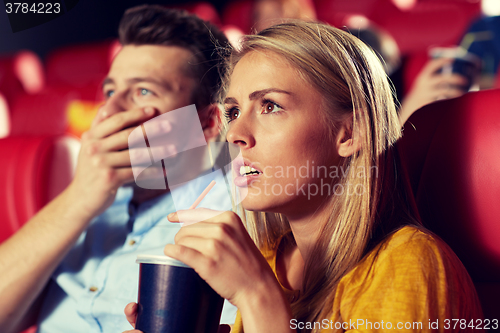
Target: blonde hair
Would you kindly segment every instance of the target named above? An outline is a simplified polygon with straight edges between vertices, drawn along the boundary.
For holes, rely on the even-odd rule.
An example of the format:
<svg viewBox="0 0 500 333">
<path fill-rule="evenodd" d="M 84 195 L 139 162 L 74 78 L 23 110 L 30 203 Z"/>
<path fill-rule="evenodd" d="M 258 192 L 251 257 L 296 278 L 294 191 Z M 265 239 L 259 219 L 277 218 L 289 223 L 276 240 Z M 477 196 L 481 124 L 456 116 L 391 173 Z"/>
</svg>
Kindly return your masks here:
<svg viewBox="0 0 500 333">
<path fill-rule="evenodd" d="M 300 321 L 309 322 L 317 321 L 331 316 L 336 287 L 342 277 L 350 271 L 375 244 L 402 225 L 401 219 L 395 219 L 392 213 L 385 214 L 379 210 L 393 200 L 381 197 L 381 185 L 388 180 L 393 183 L 393 177 L 385 177 L 387 170 L 394 171 L 391 165 L 387 169 L 388 149 L 401 137 L 401 128 L 396 111 L 391 88 L 382 65 L 376 55 L 362 42 L 346 32 L 321 23 L 293 21 L 273 26 L 243 40 L 240 50 L 233 52 L 222 93 L 225 94 L 231 73 L 234 67 L 246 53 L 258 51 L 269 52 L 281 56 L 297 69 L 300 76 L 324 96 L 323 102 L 324 116 L 334 136 L 342 122 L 349 121 L 352 132 L 360 142 L 360 151 L 344 160 L 343 170 L 348 170 L 347 175 L 341 180 L 342 185 L 361 186 L 364 190 L 363 195 L 334 195 L 329 203 L 331 211 L 330 217 L 319 234 L 319 238 L 310 257 L 316 260 L 306 262 L 303 291 L 299 298 L 291 304 L 294 317 Z M 275 213 L 245 212 L 247 228 L 260 248 L 274 248 L 283 236 L 293 242 L 293 236 L 289 233 L 290 227 L 285 216 Z M 379 221 L 383 218 L 387 229 L 379 230 Z M 361 169 L 366 172 L 367 177 L 359 177 L 356 173 Z M 398 193 L 395 184 L 391 184 L 393 190 L 389 189 L 390 195 Z M 392 224 L 385 221 L 387 217 L 393 220 Z"/>
</svg>

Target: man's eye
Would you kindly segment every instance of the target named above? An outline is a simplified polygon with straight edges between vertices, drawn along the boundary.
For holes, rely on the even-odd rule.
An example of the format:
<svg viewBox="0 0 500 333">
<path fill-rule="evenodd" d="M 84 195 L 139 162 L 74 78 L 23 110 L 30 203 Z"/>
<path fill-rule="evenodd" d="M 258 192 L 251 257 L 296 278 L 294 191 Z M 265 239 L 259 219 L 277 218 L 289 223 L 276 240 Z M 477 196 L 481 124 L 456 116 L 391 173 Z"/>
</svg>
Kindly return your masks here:
<svg viewBox="0 0 500 333">
<path fill-rule="evenodd" d="M 153 92 L 149 90 L 144 88 L 141 88 L 140 91 L 140 95 L 145 96 L 153 94 L 151 93 Z"/>
<path fill-rule="evenodd" d="M 108 90 L 104 92 L 105 97 L 108 98 L 110 98 L 113 94 L 114 96 L 114 90 Z"/>
</svg>

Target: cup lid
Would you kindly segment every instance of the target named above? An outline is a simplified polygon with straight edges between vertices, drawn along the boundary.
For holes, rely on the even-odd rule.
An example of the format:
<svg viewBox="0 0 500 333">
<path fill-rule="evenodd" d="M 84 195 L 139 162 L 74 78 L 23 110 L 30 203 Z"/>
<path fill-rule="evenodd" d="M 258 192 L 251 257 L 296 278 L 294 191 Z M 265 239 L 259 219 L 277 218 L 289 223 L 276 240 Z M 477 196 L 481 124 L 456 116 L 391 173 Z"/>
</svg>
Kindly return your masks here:
<svg viewBox="0 0 500 333">
<path fill-rule="evenodd" d="M 175 266 L 180 267 L 191 268 L 191 267 L 178 260 L 175 259 L 164 255 L 138 255 L 136 261 L 136 263 L 143 264 L 158 264 Z"/>
</svg>

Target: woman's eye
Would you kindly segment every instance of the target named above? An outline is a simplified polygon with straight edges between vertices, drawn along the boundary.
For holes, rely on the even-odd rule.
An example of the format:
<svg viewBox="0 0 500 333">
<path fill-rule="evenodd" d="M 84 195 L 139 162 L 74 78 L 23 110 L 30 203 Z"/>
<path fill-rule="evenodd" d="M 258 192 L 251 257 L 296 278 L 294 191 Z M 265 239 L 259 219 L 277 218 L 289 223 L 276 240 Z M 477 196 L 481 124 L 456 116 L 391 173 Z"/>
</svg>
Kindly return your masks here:
<svg viewBox="0 0 500 333">
<path fill-rule="evenodd" d="M 240 110 L 234 107 L 227 110 L 226 108 L 226 117 L 228 121 L 229 122 L 230 122 L 236 119 L 240 116 Z"/>
<path fill-rule="evenodd" d="M 273 113 L 281 110 L 282 108 L 277 104 L 271 101 L 265 101 L 263 105 L 263 113 L 265 114 L 269 113 Z"/>
</svg>

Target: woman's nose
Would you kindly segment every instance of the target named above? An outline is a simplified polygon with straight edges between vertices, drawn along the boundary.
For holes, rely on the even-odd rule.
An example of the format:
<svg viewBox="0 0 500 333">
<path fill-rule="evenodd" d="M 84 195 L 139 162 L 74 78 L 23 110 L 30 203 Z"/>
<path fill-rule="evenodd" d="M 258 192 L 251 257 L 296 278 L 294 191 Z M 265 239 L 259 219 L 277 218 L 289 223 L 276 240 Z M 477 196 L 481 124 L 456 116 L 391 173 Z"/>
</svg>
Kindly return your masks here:
<svg viewBox="0 0 500 333">
<path fill-rule="evenodd" d="M 227 141 L 231 143 L 236 144 L 242 149 L 246 148 L 250 148 L 255 146 L 255 138 L 253 134 L 252 125 L 251 120 L 241 116 L 230 123 L 228 132 L 227 133 Z"/>
</svg>

